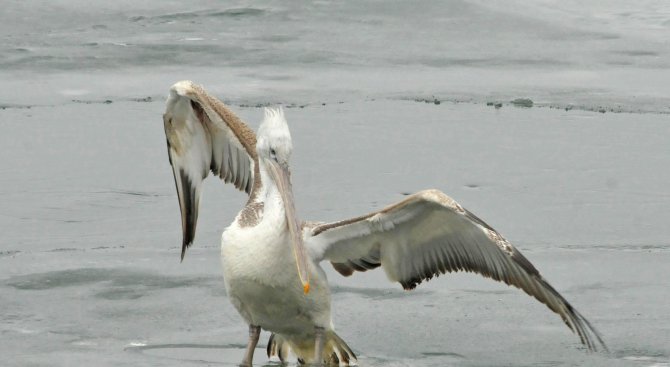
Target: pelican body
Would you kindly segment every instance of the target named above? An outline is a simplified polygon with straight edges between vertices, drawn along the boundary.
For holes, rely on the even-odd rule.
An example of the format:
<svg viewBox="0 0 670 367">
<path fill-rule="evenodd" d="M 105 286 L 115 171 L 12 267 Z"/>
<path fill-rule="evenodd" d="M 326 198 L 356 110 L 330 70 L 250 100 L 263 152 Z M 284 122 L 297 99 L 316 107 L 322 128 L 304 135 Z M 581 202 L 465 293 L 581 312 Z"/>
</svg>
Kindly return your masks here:
<svg viewBox="0 0 670 367">
<path fill-rule="evenodd" d="M 248 201 L 222 235 L 221 258 L 225 285 L 229 299 L 249 326 L 249 339 L 242 365 L 251 366 L 261 329 L 272 332 L 267 347 L 268 357 L 277 356 L 283 363 L 291 351 L 301 363 L 347 365 L 356 361 L 356 355 L 334 331 L 330 310 L 330 293 L 326 276 L 319 263 L 327 261 L 344 276 L 381 267 L 389 279 L 409 290 L 439 274 L 461 271 L 476 273 L 521 289 L 555 312 L 589 350 L 606 349 L 604 342 L 593 326 L 552 287 L 532 264 L 496 230 L 439 190 L 427 190 L 416 193 L 379 211 L 332 223 L 304 222 L 298 218 L 294 204 L 289 165 L 292 144 L 287 122 L 281 109 L 267 109 L 257 135 L 221 102 L 190 81 L 181 81 L 172 86 L 163 118 L 169 157 L 175 180 L 181 213 L 183 237 L 181 256 L 182 260 L 195 235 L 202 182 L 211 173 L 250 195 Z"/>
<path fill-rule="evenodd" d="M 330 293 L 323 268 L 311 261 L 306 263 L 307 278 L 311 279 L 310 290 L 307 294 L 296 269 L 298 265 L 292 246 L 284 202 L 279 188 L 272 183 L 270 168 L 260 159 L 260 176 L 262 184 L 258 186 L 258 192 L 252 192 L 252 198 L 230 226 L 224 230 L 222 237 L 221 256 L 226 289 L 231 302 L 249 325 L 255 325 L 279 335 L 272 342 L 280 344 L 277 353 L 283 360 L 288 353 L 288 344 L 304 361 L 313 362 L 311 357 L 314 352 L 316 332 L 321 331 L 330 356 L 335 353 L 337 359 L 347 360 L 355 356 L 346 345 L 333 333 L 330 312 Z M 265 117 L 280 119 L 282 115 L 270 111 Z"/>
</svg>

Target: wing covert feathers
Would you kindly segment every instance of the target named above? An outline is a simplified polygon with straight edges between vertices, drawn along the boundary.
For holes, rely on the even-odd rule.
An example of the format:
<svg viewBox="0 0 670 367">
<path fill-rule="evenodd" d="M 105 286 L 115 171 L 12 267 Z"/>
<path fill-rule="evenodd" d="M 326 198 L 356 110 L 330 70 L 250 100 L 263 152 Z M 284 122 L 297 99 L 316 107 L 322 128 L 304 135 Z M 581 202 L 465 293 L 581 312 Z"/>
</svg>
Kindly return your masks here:
<svg viewBox="0 0 670 367">
<path fill-rule="evenodd" d="M 406 290 L 413 289 L 423 281 L 447 273 L 463 271 L 476 273 L 521 289 L 559 315 L 570 329 L 580 337 L 581 342 L 591 350 L 606 347 L 601 337 L 588 321 L 544 279 L 530 261 L 493 228 L 445 194 L 437 190 L 426 190 L 414 194 L 399 202 L 374 213 L 338 222 L 315 225 L 306 230 L 306 241 L 314 252 L 316 260 L 329 260 L 337 272 L 345 276 L 382 266 L 390 280 L 399 282 Z"/>
</svg>

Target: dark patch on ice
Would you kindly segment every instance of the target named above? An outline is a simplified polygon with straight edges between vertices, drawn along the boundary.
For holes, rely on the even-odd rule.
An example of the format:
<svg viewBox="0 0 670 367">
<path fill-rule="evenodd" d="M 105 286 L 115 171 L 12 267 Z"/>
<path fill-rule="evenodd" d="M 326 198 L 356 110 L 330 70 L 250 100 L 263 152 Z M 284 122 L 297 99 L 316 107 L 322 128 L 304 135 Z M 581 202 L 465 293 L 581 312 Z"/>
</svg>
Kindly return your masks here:
<svg viewBox="0 0 670 367">
<path fill-rule="evenodd" d="M 612 51 L 612 53 L 618 54 L 635 57 L 645 56 L 650 57 L 659 56 L 659 53 L 653 51 L 647 50 L 618 50 L 616 51 Z"/>
<path fill-rule="evenodd" d="M 206 13 L 206 11 L 192 11 L 188 12 L 184 12 L 172 13 L 161 15 L 152 18 L 168 21 L 190 19 L 199 17 Z"/>
<path fill-rule="evenodd" d="M 35 107 L 37 106 L 31 105 L 11 104 L 12 103 L 6 104 L 0 103 L 0 108 L 1 110 L 10 109 L 32 109 L 30 108 Z"/>
<path fill-rule="evenodd" d="M 262 15 L 266 13 L 266 11 L 262 9 L 249 7 L 243 7 L 239 8 L 232 8 L 221 11 L 214 9 L 208 9 L 183 12 L 171 13 L 148 17 L 143 15 L 129 17 L 130 22 L 156 21 L 160 23 L 167 23 L 177 21 L 193 21 L 199 18 L 231 18 L 236 19 L 247 17 L 253 17 Z"/>
<path fill-rule="evenodd" d="M 262 41 L 274 43 L 286 43 L 292 41 L 298 40 L 298 37 L 288 35 L 274 34 L 265 34 L 253 38 L 251 39 Z"/>
<path fill-rule="evenodd" d="M 54 249 L 46 251 L 47 252 L 71 252 L 80 251 L 84 251 L 83 249 L 73 248 L 57 248 L 55 249 Z"/>
<path fill-rule="evenodd" d="M 145 96 L 147 97 L 133 98 L 129 98 L 128 100 L 133 102 L 137 102 L 146 103 L 152 102 L 155 100 L 150 96 Z"/>
<path fill-rule="evenodd" d="M 228 9 L 224 11 L 216 12 L 209 14 L 209 16 L 218 17 L 233 17 L 233 18 L 249 16 L 259 16 L 264 14 L 266 10 L 256 8 L 244 7 L 242 8 L 236 8 Z"/>
<path fill-rule="evenodd" d="M 569 62 L 564 61 L 553 58 L 501 58 L 503 57 L 489 58 L 485 57 L 481 58 L 437 57 L 416 59 L 416 62 L 422 65 L 440 68 L 454 66 L 477 67 L 500 67 L 523 66 L 569 66 Z M 415 61 L 401 60 L 398 64 L 403 65 L 412 63 Z"/>
<path fill-rule="evenodd" d="M 90 248 L 90 250 L 99 250 L 116 249 L 125 249 L 125 247 L 124 245 L 120 245 L 118 246 L 99 246 Z"/>
<path fill-rule="evenodd" d="M 253 104 L 239 104 L 238 106 L 242 108 L 260 108 L 269 107 L 282 103 L 263 102 L 259 103 Z"/>
<path fill-rule="evenodd" d="M 100 290 L 95 296 L 100 298 L 112 300 L 121 299 L 135 299 L 143 296 L 148 292 L 160 290 L 187 287 L 209 287 L 220 278 L 216 277 L 208 277 L 166 276 L 124 268 L 83 268 L 37 273 L 12 277 L 2 283 L 19 290 L 45 290 L 66 287 L 79 286 L 105 282 L 108 288 Z"/>
<path fill-rule="evenodd" d="M 110 300 L 131 300 L 140 298 L 147 293 L 139 289 L 119 288 L 114 288 L 110 289 L 96 293 L 95 297 Z"/>
<path fill-rule="evenodd" d="M 447 352 L 424 352 L 420 353 L 424 356 L 429 357 L 453 357 L 463 359 L 467 358 L 466 357 L 462 355 L 457 353 Z"/>
<path fill-rule="evenodd" d="M 428 98 L 414 98 L 413 100 L 416 102 L 418 102 L 439 105 L 441 104 L 441 100 L 438 99 L 433 96 L 434 97 Z"/>
<path fill-rule="evenodd" d="M 88 104 L 109 104 L 113 103 L 113 101 L 109 99 L 101 100 L 87 100 L 73 99 L 72 101 L 73 103 Z"/>
<path fill-rule="evenodd" d="M 466 184 L 465 187 L 471 189 L 476 189 L 480 187 L 478 184 Z"/>
<path fill-rule="evenodd" d="M 586 244 L 584 245 L 570 245 L 556 246 L 556 248 L 566 250 L 600 250 L 623 251 L 666 251 L 670 250 L 670 244 L 658 244 L 656 245 L 640 244 Z"/>
<path fill-rule="evenodd" d="M 113 190 L 96 192 L 97 193 L 108 193 L 126 195 L 134 196 L 149 197 L 157 197 L 161 196 L 160 194 L 149 192 L 144 191 L 128 190 L 119 190 L 111 189 Z"/>
<path fill-rule="evenodd" d="M 13 323 L 17 321 L 20 322 L 25 320 L 28 316 L 24 314 L 15 313 L 17 314 L 10 313 L 4 312 L 6 313 L 0 314 L 0 319 L 8 323 Z"/>
<path fill-rule="evenodd" d="M 365 288 L 341 286 L 332 286 L 330 292 L 334 294 L 339 293 L 350 293 L 360 295 L 366 298 L 375 299 L 393 299 L 407 297 L 415 297 L 420 294 L 429 294 L 433 293 L 432 291 L 422 290 L 414 290 L 410 292 L 404 290 L 396 289 Z"/>
<path fill-rule="evenodd" d="M 16 255 L 20 253 L 21 253 L 21 251 L 15 250 L 7 250 L 5 251 L 0 251 L 0 257 L 8 257 Z"/>
<path fill-rule="evenodd" d="M 567 111 L 572 110 L 577 110 L 591 112 L 597 112 L 603 108 L 608 112 L 619 113 L 642 114 L 652 114 L 669 115 L 670 111 L 651 106 L 644 106 L 641 108 L 637 105 L 622 105 L 620 104 L 608 106 L 583 104 L 561 103 L 554 102 L 550 103 L 538 103 L 529 99 L 532 103 L 532 108 L 542 108 L 559 109 Z M 476 104 L 481 103 L 485 103 L 489 106 L 493 106 L 500 109 L 504 104 L 498 102 L 488 101 L 464 96 L 462 97 L 444 97 L 440 98 L 440 102 L 448 102 L 456 104 L 463 103 Z M 391 97 L 387 99 L 394 100 L 411 101 L 423 103 L 431 103 L 431 99 L 421 96 L 413 96 L 409 96 Z M 374 101 L 374 99 L 368 99 L 365 101 Z M 669 109 L 670 107 L 662 107 Z"/>
<path fill-rule="evenodd" d="M 195 361 L 200 364 L 211 365 L 224 365 L 237 366 L 237 364 L 226 362 L 235 359 L 240 358 L 247 345 L 239 344 L 229 344 L 223 345 L 207 344 L 185 343 L 173 343 L 171 344 L 141 345 L 131 345 L 125 348 L 124 351 L 150 355 L 153 357 L 166 358 L 182 362 L 185 361 Z M 265 366 L 279 366 L 283 364 L 271 363 L 262 364 Z M 257 349 L 265 349 L 264 345 L 258 344 Z M 255 354 L 258 356 L 260 351 Z"/>
<path fill-rule="evenodd" d="M 528 98 L 518 98 L 511 101 L 512 104 L 517 107 L 523 107 L 528 108 L 533 107 L 533 103 L 534 104 L 532 100 Z"/>
<path fill-rule="evenodd" d="M 582 37 L 587 39 L 602 40 L 614 40 L 622 38 L 619 34 L 610 32 L 596 31 L 580 30 L 578 31 L 572 32 L 572 36 L 578 37 Z M 557 39 L 559 38 L 554 38 Z"/>
<path fill-rule="evenodd" d="M 103 290 L 95 294 L 96 297 L 109 300 L 132 299 L 140 298 L 150 292 L 161 290 L 188 287 L 202 287 L 209 288 L 215 283 L 219 283 L 220 277 L 178 277 L 164 276 L 148 273 L 133 272 L 128 274 L 123 274 L 112 279 L 108 289 Z"/>
<path fill-rule="evenodd" d="M 234 343 L 221 345 L 215 344 L 206 344 L 184 343 L 173 343 L 171 344 L 162 344 L 148 345 L 130 346 L 123 349 L 126 350 L 138 350 L 140 351 L 144 350 L 161 349 L 182 349 L 186 348 L 201 349 L 222 349 L 226 348 L 231 349 L 245 349 L 246 345 Z"/>
<path fill-rule="evenodd" d="M 613 60 L 605 62 L 607 65 L 620 66 L 630 66 L 634 64 L 632 61 L 622 60 Z"/>
<path fill-rule="evenodd" d="M 12 277 L 5 281 L 5 285 L 21 290 L 43 290 L 61 287 L 74 286 L 88 284 L 109 279 L 109 275 L 103 275 L 103 269 L 73 269 L 75 270 L 52 271 L 53 272 L 37 273 Z"/>
</svg>

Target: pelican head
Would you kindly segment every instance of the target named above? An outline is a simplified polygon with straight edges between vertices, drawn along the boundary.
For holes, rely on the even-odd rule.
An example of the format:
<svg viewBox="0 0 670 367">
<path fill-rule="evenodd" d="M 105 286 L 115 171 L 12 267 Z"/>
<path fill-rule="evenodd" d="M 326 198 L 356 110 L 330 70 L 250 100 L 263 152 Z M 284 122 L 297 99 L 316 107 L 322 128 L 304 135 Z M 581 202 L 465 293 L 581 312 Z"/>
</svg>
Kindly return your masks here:
<svg viewBox="0 0 670 367">
<path fill-rule="evenodd" d="M 309 275 L 307 267 L 308 261 L 303 242 L 299 219 L 296 214 L 291 182 L 290 178 L 289 161 L 292 151 L 292 144 L 289 129 L 282 109 L 272 109 L 266 108 L 264 119 L 259 128 L 256 148 L 260 164 L 264 166 L 271 179 L 278 190 L 282 199 L 287 224 L 293 248 L 298 274 L 305 294 L 309 292 Z"/>
<path fill-rule="evenodd" d="M 268 159 L 277 163 L 283 167 L 288 167 L 289 161 L 292 151 L 292 144 L 290 132 L 284 114 L 283 109 L 279 108 L 277 109 L 265 108 L 265 112 L 264 119 L 259 128 L 256 148 L 259 158 Z"/>
</svg>

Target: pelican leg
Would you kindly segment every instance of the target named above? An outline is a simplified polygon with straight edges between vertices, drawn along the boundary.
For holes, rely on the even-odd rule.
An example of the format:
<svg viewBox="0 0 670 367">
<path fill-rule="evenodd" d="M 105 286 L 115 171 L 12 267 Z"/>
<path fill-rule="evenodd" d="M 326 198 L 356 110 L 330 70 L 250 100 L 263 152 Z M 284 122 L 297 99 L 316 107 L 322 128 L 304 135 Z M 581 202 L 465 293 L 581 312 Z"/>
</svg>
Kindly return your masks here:
<svg viewBox="0 0 670 367">
<path fill-rule="evenodd" d="M 314 352 L 315 350 L 314 360 L 312 366 L 324 366 L 323 357 L 323 353 L 325 341 L 324 328 L 322 327 L 315 327 L 315 347 Z"/>
<path fill-rule="evenodd" d="M 260 336 L 260 326 L 249 325 L 249 338 L 246 351 L 244 358 L 240 364 L 240 367 L 252 367 L 253 355 L 256 347 Z"/>
</svg>

